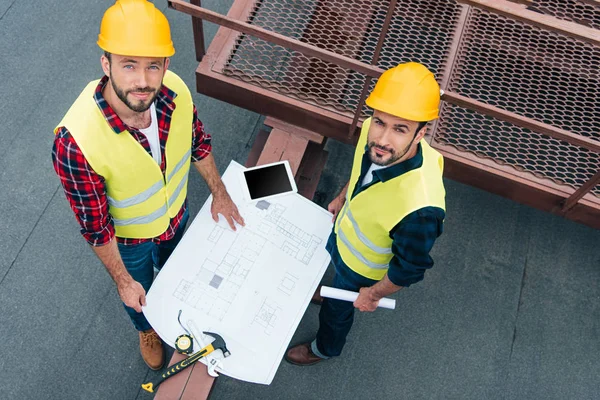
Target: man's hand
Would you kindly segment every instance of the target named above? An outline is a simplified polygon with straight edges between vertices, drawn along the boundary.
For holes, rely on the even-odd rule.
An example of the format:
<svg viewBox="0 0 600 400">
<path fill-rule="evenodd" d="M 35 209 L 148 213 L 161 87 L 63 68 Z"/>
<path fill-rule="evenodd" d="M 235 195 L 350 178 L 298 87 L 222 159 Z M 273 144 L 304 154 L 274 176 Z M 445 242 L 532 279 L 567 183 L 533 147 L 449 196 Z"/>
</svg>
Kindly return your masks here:
<svg viewBox="0 0 600 400">
<path fill-rule="evenodd" d="M 343 207 L 345 202 L 345 196 L 341 196 L 336 197 L 328 206 L 328 211 L 333 214 L 332 221 L 333 222 L 335 222 L 335 220 L 338 214 Z"/>
<path fill-rule="evenodd" d="M 127 283 L 123 284 L 117 286 L 118 292 L 121 299 L 126 306 L 133 308 L 138 313 L 142 312 L 142 306 L 146 305 L 145 291 L 141 284 L 135 280 L 131 279 Z"/>
<path fill-rule="evenodd" d="M 225 191 L 217 195 L 213 195 L 213 200 L 211 206 L 211 213 L 214 221 L 218 222 L 219 218 L 218 214 L 222 214 L 224 216 L 232 230 L 236 230 L 235 226 L 234 221 L 240 225 L 245 226 L 244 220 L 241 216 L 236 205 L 231 199 L 228 193 Z"/>
<path fill-rule="evenodd" d="M 360 289 L 358 298 L 354 302 L 354 307 L 359 309 L 361 311 L 366 312 L 364 311 L 370 312 L 374 311 L 378 306 L 380 298 L 374 298 L 372 287 L 364 287 Z"/>
</svg>

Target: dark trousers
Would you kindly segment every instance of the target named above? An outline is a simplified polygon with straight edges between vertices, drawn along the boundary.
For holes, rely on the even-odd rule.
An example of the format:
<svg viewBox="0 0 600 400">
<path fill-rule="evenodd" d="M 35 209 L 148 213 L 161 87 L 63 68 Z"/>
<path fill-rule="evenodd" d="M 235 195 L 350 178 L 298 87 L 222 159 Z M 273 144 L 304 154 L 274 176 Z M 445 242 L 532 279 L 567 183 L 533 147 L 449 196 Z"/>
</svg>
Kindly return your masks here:
<svg viewBox="0 0 600 400">
<path fill-rule="evenodd" d="M 147 293 L 150 288 L 154 278 L 154 267 L 160 270 L 166 262 L 181 239 L 189 217 L 187 209 L 176 233 L 172 239 L 158 244 L 151 241 L 135 245 L 126 245 L 118 244 L 119 251 L 122 259 L 127 270 L 135 281 L 139 282 Z M 127 307 L 124 303 L 124 307 L 137 331 L 144 331 L 152 328 L 143 313 L 137 313 L 133 308 Z"/>
<path fill-rule="evenodd" d="M 339 356 L 346 342 L 346 338 L 352 327 L 354 315 L 354 307 L 353 302 L 344 301 L 325 298 L 321 307 L 319 315 L 320 326 L 316 336 L 316 355 L 328 357 Z M 361 287 L 369 287 L 377 283 L 377 281 L 364 277 L 354 272 L 344 265 L 338 265 L 334 264 L 336 271 L 331 287 L 358 292 Z"/>
</svg>

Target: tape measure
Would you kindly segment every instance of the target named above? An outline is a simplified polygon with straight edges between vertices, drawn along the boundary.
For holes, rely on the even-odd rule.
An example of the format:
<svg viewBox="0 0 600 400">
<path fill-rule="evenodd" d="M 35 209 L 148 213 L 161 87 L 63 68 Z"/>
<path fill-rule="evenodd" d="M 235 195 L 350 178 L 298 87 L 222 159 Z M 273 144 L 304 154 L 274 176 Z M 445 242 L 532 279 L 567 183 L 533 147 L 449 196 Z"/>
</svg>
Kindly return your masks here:
<svg viewBox="0 0 600 400">
<path fill-rule="evenodd" d="M 176 350 L 181 354 L 191 354 L 193 351 L 193 337 L 187 329 L 183 325 L 180 320 L 180 317 L 183 310 L 179 310 L 178 319 L 179 324 L 186 333 L 181 335 L 176 338 L 175 345 Z"/>
<path fill-rule="evenodd" d="M 175 345 L 177 351 L 182 354 L 189 354 L 193 352 L 193 337 L 187 334 L 183 334 L 179 336 L 178 336 L 176 340 Z"/>
</svg>

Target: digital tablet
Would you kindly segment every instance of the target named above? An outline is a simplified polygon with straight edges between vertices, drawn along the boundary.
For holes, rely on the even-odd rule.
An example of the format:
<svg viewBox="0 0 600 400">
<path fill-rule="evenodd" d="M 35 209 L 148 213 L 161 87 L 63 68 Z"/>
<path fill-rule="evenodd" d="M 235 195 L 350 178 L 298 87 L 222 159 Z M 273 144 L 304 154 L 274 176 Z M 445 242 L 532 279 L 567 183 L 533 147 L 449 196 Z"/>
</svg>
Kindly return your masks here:
<svg viewBox="0 0 600 400">
<path fill-rule="evenodd" d="M 297 189 L 291 169 L 287 160 L 245 169 L 241 174 L 242 188 L 246 200 L 250 201 L 254 201 L 272 198 L 292 193 L 297 193 Z"/>
</svg>

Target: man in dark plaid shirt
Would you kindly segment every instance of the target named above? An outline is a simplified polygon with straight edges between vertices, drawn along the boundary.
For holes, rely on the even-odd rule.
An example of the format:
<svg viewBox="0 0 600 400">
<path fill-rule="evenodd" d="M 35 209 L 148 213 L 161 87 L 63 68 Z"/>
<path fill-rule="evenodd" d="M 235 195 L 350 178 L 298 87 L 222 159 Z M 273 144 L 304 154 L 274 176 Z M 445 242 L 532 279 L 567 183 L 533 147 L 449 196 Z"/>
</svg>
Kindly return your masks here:
<svg viewBox="0 0 600 400">
<path fill-rule="evenodd" d="M 220 213 L 235 231 L 235 222 L 243 226 L 244 222 L 221 180 L 212 155 L 211 140 L 197 116 L 196 108 L 183 103 L 178 104 L 190 114 L 179 113 L 180 128 L 188 119 L 192 123 L 182 131 L 172 132 L 172 119 L 175 111 L 177 98 L 191 98 L 189 91 L 178 78 L 170 78 L 173 83 L 179 82 L 180 94 L 162 84 L 169 65 L 169 56 L 174 53 L 167 20 L 152 4 L 143 0 L 119 0 L 105 13 L 98 44 L 105 52 L 100 61 L 105 75 L 99 82 L 85 104 L 93 99 L 101 115 L 74 116 L 107 125 L 102 131 L 112 141 L 111 135 L 130 135 L 151 158 L 142 157 L 143 153 L 134 147 L 136 160 L 141 160 L 143 166 L 138 167 L 149 175 L 158 165 L 162 174 L 161 179 L 169 184 L 175 173 L 167 178 L 167 155 L 174 147 L 167 148 L 167 143 L 184 143 L 191 137 L 191 162 L 205 180 L 213 196 L 211 211 L 216 222 Z M 161 341 L 142 313 L 146 292 L 153 281 L 154 267 L 161 268 L 181 238 L 188 218 L 187 199 L 183 200 L 182 206 L 170 220 L 163 214 L 167 228 L 156 237 L 137 236 L 133 238 L 116 236 L 116 221 L 111 214 L 112 205 L 107 193 L 107 180 L 94 169 L 86 156 L 90 151 L 107 151 L 87 147 L 87 154 L 64 125 L 56 128 L 52 156 L 54 168 L 59 177 L 70 205 L 81 227 L 81 233 L 103 263 L 116 284 L 118 292 L 135 327 L 139 332 L 141 355 L 151 369 L 160 369 L 164 362 L 164 349 Z M 152 36 L 138 27 L 157 30 Z M 179 187 L 185 189 L 188 178 L 184 176 Z M 121 170 L 110 170 L 112 174 L 119 174 Z M 81 96 L 74 104 L 82 104 Z M 170 141 L 170 136 L 181 139 Z M 152 215 L 149 222 L 157 220 Z"/>
<path fill-rule="evenodd" d="M 445 215 L 445 192 L 442 179 L 443 158 L 423 140 L 426 130 L 426 121 L 437 118 L 441 91 L 432 74 L 421 64 L 407 63 L 388 70 L 380 78 L 367 103 L 374 111 L 373 117 L 363 122 L 363 126 L 355 154 L 350 181 L 328 207 L 333 216 L 334 228 L 326 247 L 330 254 L 335 271 L 332 287 L 360 293 L 354 303 L 320 297 L 319 288 L 313 296 L 313 303 L 322 304 L 319 316 L 319 328 L 315 340 L 291 347 L 285 355 L 286 360 L 295 365 L 306 366 L 340 355 L 353 323 L 354 308 L 364 311 L 374 311 L 382 298 L 422 280 L 426 271 L 434 265 L 430 252 L 437 238 L 442 234 Z"/>
</svg>

